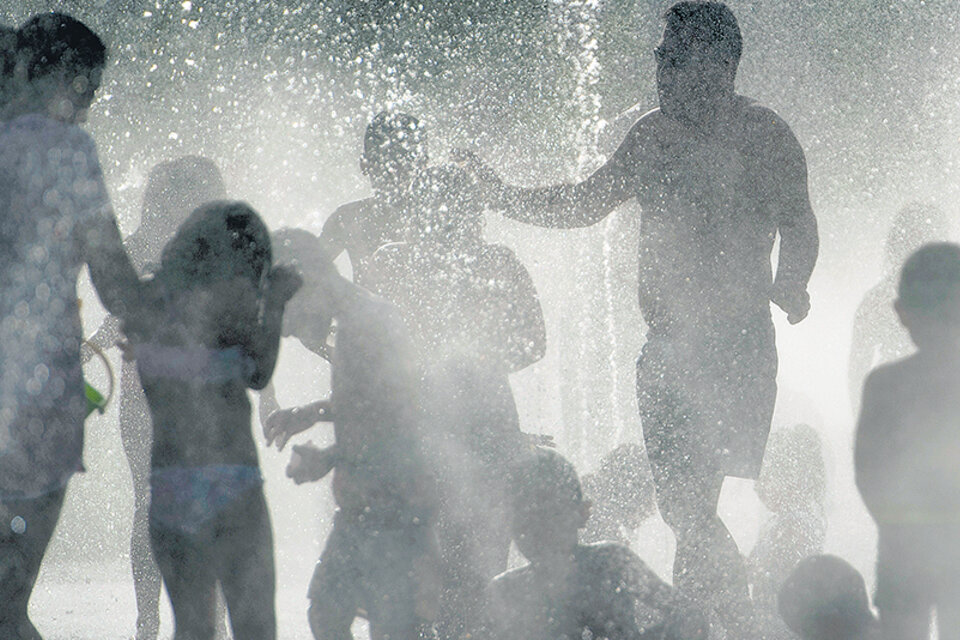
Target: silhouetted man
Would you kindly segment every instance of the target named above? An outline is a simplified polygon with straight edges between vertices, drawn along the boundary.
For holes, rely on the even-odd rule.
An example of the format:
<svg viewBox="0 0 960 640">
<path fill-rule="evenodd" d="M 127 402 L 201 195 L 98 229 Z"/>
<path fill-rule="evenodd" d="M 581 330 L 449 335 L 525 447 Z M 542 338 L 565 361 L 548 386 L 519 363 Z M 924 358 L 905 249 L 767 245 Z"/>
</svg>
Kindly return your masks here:
<svg viewBox="0 0 960 640">
<path fill-rule="evenodd" d="M 800 322 L 810 309 L 806 286 L 818 253 L 816 222 L 809 203 L 805 157 L 791 130 L 775 113 L 735 93 L 734 84 L 742 43 L 738 22 L 726 6 L 717 2 L 678 2 L 667 11 L 665 32 L 655 51 L 660 106 L 641 117 L 609 161 L 583 182 L 539 188 L 508 187 L 467 153 L 462 156 L 496 190 L 508 217 L 545 227 L 570 228 L 593 225 L 630 198 L 637 198 L 643 210 L 639 251 L 639 303 L 650 330 L 638 366 L 638 395 L 646 445 L 655 480 L 661 514 L 677 536 L 674 583 L 714 610 L 726 626 L 738 636 L 752 636 L 752 622 L 743 558 L 716 511 L 724 476 L 757 477 L 769 429 L 776 392 L 777 357 L 769 305 L 771 300 L 787 312 L 790 323 Z M 771 252 L 778 231 L 781 239 L 776 279 L 771 272 Z"/>
</svg>

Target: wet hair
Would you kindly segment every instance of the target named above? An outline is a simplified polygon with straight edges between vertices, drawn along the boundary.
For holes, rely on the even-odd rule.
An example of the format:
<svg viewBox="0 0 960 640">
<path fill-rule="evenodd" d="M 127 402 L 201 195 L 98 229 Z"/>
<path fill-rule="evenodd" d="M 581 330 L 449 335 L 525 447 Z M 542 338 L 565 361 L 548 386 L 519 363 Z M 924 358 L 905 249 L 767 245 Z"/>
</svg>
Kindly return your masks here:
<svg viewBox="0 0 960 640">
<path fill-rule="evenodd" d="M 143 198 L 141 221 L 141 228 L 160 233 L 165 229 L 174 229 L 197 207 L 206 202 L 225 199 L 226 191 L 220 171 L 212 160 L 199 156 L 184 156 L 157 164 L 150 172 Z"/>
<path fill-rule="evenodd" d="M 664 15 L 667 29 L 676 34 L 686 50 L 694 49 L 698 45 L 704 45 L 715 54 L 719 61 L 727 64 L 736 65 L 739 61 L 742 51 L 742 35 L 736 18 L 730 9 L 722 2 L 689 0 L 684 0 L 671 6 Z"/>
<path fill-rule="evenodd" d="M 873 623 L 864 578 L 850 564 L 838 557 L 830 555 L 810 556 L 799 562 L 781 586 L 778 596 L 778 612 L 788 627 L 803 638 L 836 638 L 853 637 Z"/>
<path fill-rule="evenodd" d="M 274 255 L 274 261 L 279 264 L 289 265 L 301 272 L 305 268 L 321 276 L 336 270 L 330 255 L 321 247 L 319 238 L 305 229 L 287 227 L 275 231 L 272 235 L 272 248 Z"/>
<path fill-rule="evenodd" d="M 32 80 L 59 70 L 86 71 L 103 67 L 106 61 L 106 48 L 101 39 L 83 23 L 69 15 L 57 12 L 36 14 L 20 27 L 18 34 L 18 60 L 24 65 L 27 79 Z"/>
<path fill-rule="evenodd" d="M 272 252 L 269 232 L 257 213 L 247 203 L 232 201 L 214 201 L 201 206 L 193 211 L 164 249 L 157 279 L 169 289 L 186 289 L 236 277 L 245 277 L 259 286 L 272 261 Z"/>
<path fill-rule="evenodd" d="M 511 484 L 512 488 L 511 505 L 515 513 L 523 513 L 536 512 L 552 514 L 578 508 L 583 502 L 583 494 L 579 478 L 573 464 L 553 449 L 537 447 L 531 455 L 522 455 L 517 463 L 511 468 Z"/>
<path fill-rule="evenodd" d="M 898 303 L 904 307 L 915 311 L 947 315 L 951 320 L 960 320 L 960 245 L 945 242 L 924 245 L 908 258 L 901 271 L 898 290 Z"/>
<path fill-rule="evenodd" d="M 414 157 L 426 154 L 426 134 L 418 119 L 411 115 L 399 112 L 382 111 L 375 116 L 366 129 L 363 144 L 363 154 L 367 159 L 408 156 Z"/>
<path fill-rule="evenodd" d="M 410 188 L 410 195 L 413 213 L 412 230 L 419 238 L 431 237 L 450 240 L 468 237 L 481 238 L 484 225 L 484 205 L 476 178 L 456 165 L 449 164 L 427 169 L 416 178 Z"/>
<path fill-rule="evenodd" d="M 945 240 L 949 235 L 949 222 L 943 211 L 934 205 L 917 202 L 909 202 L 896 213 L 885 243 L 885 254 L 886 268 L 891 272 L 900 267 L 913 252 L 925 243 Z"/>
</svg>

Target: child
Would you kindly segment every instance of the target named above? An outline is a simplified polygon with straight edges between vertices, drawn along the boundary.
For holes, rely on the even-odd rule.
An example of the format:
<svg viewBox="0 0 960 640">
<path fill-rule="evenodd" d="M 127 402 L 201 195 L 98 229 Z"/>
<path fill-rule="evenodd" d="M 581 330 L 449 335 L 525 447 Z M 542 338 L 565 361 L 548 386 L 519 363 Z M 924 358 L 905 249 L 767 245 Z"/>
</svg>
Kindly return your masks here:
<svg viewBox="0 0 960 640">
<path fill-rule="evenodd" d="M 383 111 L 377 114 L 366 129 L 360 166 L 361 171 L 370 181 L 374 193 L 371 197 L 341 206 L 325 221 L 320 238 L 324 251 L 334 260 L 345 250 L 351 262 L 354 281 L 364 286 L 370 260 L 377 249 L 386 244 L 402 241 L 408 222 L 404 214 L 402 201 L 415 177 L 427 166 L 426 135 L 418 119 L 407 114 Z"/>
<path fill-rule="evenodd" d="M 818 555 L 809 557 L 799 562 L 781 586 L 778 597 L 778 608 L 780 615 L 791 630 L 803 640 L 879 640 L 878 624 L 870 610 L 865 584 L 861 575 L 845 561 L 838 557 L 829 555 Z"/>
<path fill-rule="evenodd" d="M 578 639 L 588 630 L 594 638 L 614 640 L 638 639 L 707 640 L 706 622 L 701 613 L 683 602 L 675 590 L 661 580 L 628 548 L 616 543 L 577 544 L 577 532 L 588 520 L 590 503 L 583 500 L 580 483 L 574 467 L 555 451 L 539 448 L 534 453 L 519 460 L 512 470 L 511 516 L 513 539 L 530 564 L 497 576 L 490 585 L 487 617 L 492 637 L 497 639 L 522 638 L 529 640 Z"/>
<path fill-rule="evenodd" d="M 907 260 L 901 271 L 895 310 L 917 348 L 915 355 L 875 369 L 865 383 L 855 443 L 856 482 L 864 502 L 879 527 L 876 597 L 885 639 L 918 639 L 928 637 L 931 607 L 936 607 L 941 639 L 956 638 L 960 630 L 960 481 L 957 461 L 960 457 L 960 246 L 948 242 L 924 245 Z"/>
<path fill-rule="evenodd" d="M 768 441 L 763 463 L 755 488 L 758 496 L 771 515 L 761 528 L 758 540 L 748 559 L 753 599 L 757 606 L 758 618 L 770 640 L 790 636 L 777 612 L 777 594 L 782 583 L 800 560 L 822 552 L 826 532 L 825 493 L 825 469 L 820 436 L 809 425 L 799 424 L 791 428 L 774 431 Z"/>
<path fill-rule="evenodd" d="M 603 457 L 597 470 L 582 477 L 584 495 L 592 506 L 590 516 L 580 537 L 581 542 L 588 543 L 607 541 L 617 542 L 626 546 L 630 544 L 625 531 L 631 532 L 637 529 L 656 509 L 653 481 L 643 447 L 634 443 L 626 443 L 617 447 Z"/>
<path fill-rule="evenodd" d="M 151 425 L 148 408 L 136 370 L 136 362 L 124 360 L 121 371 L 119 409 L 119 424 L 122 444 L 133 479 L 134 509 L 130 546 L 130 557 L 137 605 L 136 640 L 153 640 L 158 636 L 160 622 L 159 609 L 161 590 L 161 577 L 150 549 L 148 521 Z M 123 241 L 140 276 L 145 276 L 158 265 L 162 248 L 190 212 L 205 202 L 223 199 L 226 193 L 219 170 L 211 160 L 197 156 L 186 156 L 155 165 L 150 173 L 144 194 L 140 226 Z M 118 317 L 110 315 L 88 342 L 105 351 L 118 345 L 123 340 Z M 218 597 L 217 637 L 226 637 L 222 601 Z M 93 351 L 88 348 L 83 350 L 84 360 L 93 355 Z"/>
<path fill-rule="evenodd" d="M 66 487 L 73 474 L 82 470 L 83 430 L 86 407 L 80 357 L 82 330 L 77 293 L 79 271 L 86 264 L 100 299 L 109 312 L 121 315 L 136 308 L 141 298 L 137 275 L 125 252 L 104 182 L 95 143 L 81 128 L 105 69 L 106 49 L 98 36 L 76 19 L 58 12 L 34 16 L 17 31 L 17 65 L 13 77 L 4 76 L 1 99 L 5 106 L 0 134 L 0 209 L 4 214 L 0 233 L 0 482 L 0 638 L 39 638 L 27 614 L 28 603 L 46 549 L 62 508 Z M 4 42 L 3 72 L 10 71 L 9 44 Z"/>
<path fill-rule="evenodd" d="M 300 284 L 294 272 L 272 265 L 269 233 L 257 214 L 244 203 L 220 201 L 207 204 L 194 211 L 163 250 L 160 267 L 152 283 L 149 310 L 127 325 L 153 421 L 150 528 L 153 550 L 173 607 L 177 639 L 214 638 L 215 589 L 219 582 L 227 605 L 235 640 L 275 638 L 274 579 L 272 534 L 250 422 L 250 402 L 245 390 L 262 388 L 270 378 L 276 360 L 284 305 Z"/>
<path fill-rule="evenodd" d="M 396 308 L 344 279 L 316 246 L 314 252 L 299 252 L 308 263 L 299 265 L 311 284 L 295 297 L 294 317 L 304 320 L 312 310 L 314 336 L 326 336 L 331 318 L 337 322 L 336 343 L 331 355 L 331 398 L 304 407 L 276 412 L 267 421 L 267 439 L 282 441 L 320 421 L 333 421 L 336 444 L 322 451 L 312 445 L 297 445 L 287 473 L 298 483 L 320 480 L 332 469 L 334 495 L 338 508 L 332 530 L 308 590 L 310 627 L 318 640 L 351 639 L 350 627 L 359 610 L 366 612 L 373 640 L 414 640 L 429 630 L 436 612 L 438 593 L 438 560 L 434 527 L 437 495 L 433 477 L 423 456 L 418 365 L 408 334 Z M 301 323 L 297 336 L 311 333 Z M 290 240 L 304 241 L 302 234 Z"/>
</svg>

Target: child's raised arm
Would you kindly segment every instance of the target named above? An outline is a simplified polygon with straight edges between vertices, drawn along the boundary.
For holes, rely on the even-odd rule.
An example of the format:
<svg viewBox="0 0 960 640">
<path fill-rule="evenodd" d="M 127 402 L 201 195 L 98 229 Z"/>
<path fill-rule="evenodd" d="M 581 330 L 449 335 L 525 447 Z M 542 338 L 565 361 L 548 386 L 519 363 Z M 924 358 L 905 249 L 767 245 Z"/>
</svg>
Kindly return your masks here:
<svg viewBox="0 0 960 640">
<path fill-rule="evenodd" d="M 284 307 L 303 282 L 293 269 L 283 266 L 274 266 L 269 273 L 258 330 L 254 333 L 250 342 L 246 346 L 248 354 L 253 360 L 253 367 L 246 386 L 256 390 L 263 389 L 270 380 L 275 366 L 279 348 Z"/>
</svg>

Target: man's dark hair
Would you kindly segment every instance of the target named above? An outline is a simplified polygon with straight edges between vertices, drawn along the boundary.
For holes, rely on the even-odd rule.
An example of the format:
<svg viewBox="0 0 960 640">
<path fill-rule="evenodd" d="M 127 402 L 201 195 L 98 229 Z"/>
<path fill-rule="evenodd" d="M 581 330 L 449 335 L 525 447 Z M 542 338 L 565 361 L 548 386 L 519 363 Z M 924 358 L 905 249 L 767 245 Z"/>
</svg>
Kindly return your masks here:
<svg viewBox="0 0 960 640">
<path fill-rule="evenodd" d="M 898 293 L 900 305 L 920 312 L 948 313 L 952 319 L 960 320 L 956 315 L 960 309 L 960 245 L 943 242 L 924 245 L 908 258 L 901 271 Z"/>
<path fill-rule="evenodd" d="M 850 564 L 838 557 L 830 555 L 810 556 L 799 562 L 780 588 L 778 596 L 778 612 L 788 627 L 803 638 L 853 637 L 873 623 L 864 578 Z"/>
<path fill-rule="evenodd" d="M 513 490 L 512 505 L 515 512 L 540 512 L 544 510 L 550 514 L 558 509 L 577 508 L 583 501 L 582 489 L 578 475 L 573 464 L 556 451 L 538 446 L 532 455 L 523 455 L 513 467 L 511 481 Z"/>
<path fill-rule="evenodd" d="M 418 119 L 411 115 L 399 112 L 382 111 L 378 113 L 367 127 L 364 138 L 364 156 L 370 158 L 386 154 L 409 155 L 417 155 L 425 152 L 426 136 Z"/>
<path fill-rule="evenodd" d="M 78 71 L 95 69 L 103 66 L 106 61 L 106 48 L 100 38 L 82 22 L 66 14 L 55 12 L 33 15 L 19 30 L 17 46 L 19 58 L 25 65 L 28 81 L 62 69 Z"/>
<path fill-rule="evenodd" d="M 705 45 L 708 49 L 713 51 L 721 62 L 734 65 L 738 64 L 742 51 L 742 35 L 737 21 L 731 10 L 723 2 L 688 0 L 684 0 L 671 6 L 664 15 L 667 28 L 678 36 L 686 49 L 692 49 L 699 45 Z"/>
</svg>

